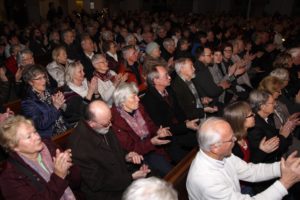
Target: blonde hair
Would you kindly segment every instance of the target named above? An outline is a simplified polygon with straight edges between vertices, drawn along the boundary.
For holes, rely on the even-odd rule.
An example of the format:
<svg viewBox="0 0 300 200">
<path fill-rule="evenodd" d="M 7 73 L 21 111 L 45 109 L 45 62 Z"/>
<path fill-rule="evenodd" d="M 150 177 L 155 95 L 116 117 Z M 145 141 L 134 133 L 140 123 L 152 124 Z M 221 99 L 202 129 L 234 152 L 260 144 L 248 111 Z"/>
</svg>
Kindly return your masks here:
<svg viewBox="0 0 300 200">
<path fill-rule="evenodd" d="M 61 51 L 65 51 L 66 53 L 66 48 L 63 46 L 60 46 L 56 47 L 54 50 L 53 48 L 52 55 L 52 59 L 56 61 L 57 61 L 57 58 L 61 52 Z"/>
<path fill-rule="evenodd" d="M 65 73 L 65 79 L 66 83 L 71 82 L 73 82 L 73 78 L 75 70 L 77 67 L 81 67 L 84 68 L 82 64 L 78 61 L 74 62 L 73 62 L 67 65 Z"/>
<path fill-rule="evenodd" d="M 30 120 L 29 120 L 22 116 L 12 116 L 4 120 L 0 125 L 0 145 L 7 150 L 11 150 L 15 147 L 17 146 L 18 142 L 17 136 L 17 132 L 21 124 L 28 124 L 33 126 L 33 122 Z"/>
<path fill-rule="evenodd" d="M 274 94 L 276 92 L 278 92 L 278 86 L 281 87 L 282 85 L 282 81 L 278 78 L 274 76 L 268 76 L 264 78 L 259 84 L 258 88 L 259 90 L 263 90 L 269 92 L 269 93 Z"/>
</svg>

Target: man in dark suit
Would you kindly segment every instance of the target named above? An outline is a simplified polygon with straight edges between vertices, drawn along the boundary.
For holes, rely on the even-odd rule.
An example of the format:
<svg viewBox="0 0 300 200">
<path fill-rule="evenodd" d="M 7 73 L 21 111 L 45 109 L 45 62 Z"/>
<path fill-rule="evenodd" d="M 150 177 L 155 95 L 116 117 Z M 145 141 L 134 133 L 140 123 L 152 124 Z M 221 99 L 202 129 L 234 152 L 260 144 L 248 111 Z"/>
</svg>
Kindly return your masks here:
<svg viewBox="0 0 300 200">
<path fill-rule="evenodd" d="M 86 35 L 82 37 L 81 42 L 81 46 L 82 50 L 79 58 L 81 63 L 84 67 L 84 71 L 85 75 L 88 80 L 91 80 L 93 76 L 94 68 L 92 63 L 91 60 L 94 55 L 94 44 L 92 40 L 89 35 Z"/>
<path fill-rule="evenodd" d="M 195 131 L 198 127 L 197 123 L 200 119 L 187 120 L 178 104 L 173 91 L 169 86 L 171 81 L 171 78 L 168 73 L 167 69 L 163 66 L 156 66 L 149 72 L 147 76 L 148 88 L 143 98 L 142 97 L 142 102 L 146 110 L 155 124 L 158 126 L 166 127 L 170 127 L 170 130 L 173 135 L 172 138 L 172 142 L 169 144 L 167 149 L 172 158 L 176 162 L 180 161 L 193 147 L 197 146 Z"/>
<path fill-rule="evenodd" d="M 72 149 L 72 156 L 74 163 L 80 167 L 82 179 L 81 189 L 85 194 L 87 199 L 92 200 L 96 199 L 115 200 L 121 199 L 123 191 L 128 187 L 132 180 L 145 177 L 150 171 L 146 165 L 142 165 L 139 170 L 131 174 L 128 170 L 125 162 L 131 162 L 135 164 L 140 164 L 143 158 L 143 157 L 132 151 L 125 156 L 125 155 L 115 135 L 110 128 L 111 124 L 111 112 L 108 106 L 103 101 L 94 101 L 87 107 L 85 120 L 80 122 L 68 140 L 68 147 Z"/>
<path fill-rule="evenodd" d="M 196 60 L 195 64 L 196 74 L 194 79 L 193 80 L 194 83 L 196 88 L 204 95 L 214 99 L 217 103 L 219 97 L 223 94 L 224 91 L 230 87 L 230 85 L 228 81 L 224 80 L 217 84 L 214 82 L 213 75 L 208 68 L 213 66 L 213 57 L 211 49 L 206 47 L 205 48 L 199 47 L 196 51 Z"/>
<path fill-rule="evenodd" d="M 178 76 L 172 81 L 171 86 L 174 91 L 180 107 L 184 112 L 186 119 L 204 118 L 206 113 L 213 113 L 217 111 L 217 107 L 208 106 L 211 100 L 210 98 L 202 96 L 201 95 L 195 84 L 191 81 L 195 76 L 195 69 L 191 60 L 187 58 L 179 58 L 175 63 L 175 69 Z"/>
</svg>

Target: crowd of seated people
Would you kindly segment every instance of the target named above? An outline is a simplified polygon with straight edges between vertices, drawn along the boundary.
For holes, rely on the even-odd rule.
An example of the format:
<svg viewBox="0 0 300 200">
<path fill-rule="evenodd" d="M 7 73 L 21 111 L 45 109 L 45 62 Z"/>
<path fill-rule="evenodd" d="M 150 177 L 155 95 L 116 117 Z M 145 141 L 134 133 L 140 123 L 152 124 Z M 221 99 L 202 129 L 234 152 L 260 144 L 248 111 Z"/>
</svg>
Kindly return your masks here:
<svg viewBox="0 0 300 200">
<path fill-rule="evenodd" d="M 22 29 L 12 22 L 4 23 L 0 30 L 0 106 L 17 99 L 21 99 L 21 112 L 14 114 L 22 115 L 33 122 L 34 126 L 22 118 L 16 118 L 18 125 L 30 130 L 34 128 L 41 138 L 47 140 L 72 128 L 76 129 L 68 141 L 68 146 L 72 151 L 72 162 L 80 169 L 82 182 L 81 189 L 89 199 L 120 199 L 123 192 L 132 180 L 151 175 L 163 177 L 197 145 L 196 135 L 201 123 L 211 116 L 223 116 L 229 123 L 237 140 L 234 141 L 233 153 L 247 162 L 260 163 L 273 163 L 288 155 L 295 149 L 300 149 L 300 113 L 300 49 L 298 21 L 283 16 L 270 18 L 266 17 L 246 20 L 238 16 L 234 17 L 227 15 L 210 17 L 196 14 L 187 15 L 164 12 L 151 15 L 147 12 L 121 13 L 116 17 L 108 15 L 100 19 L 84 13 L 80 18 L 73 14 L 37 24 L 33 23 Z M 254 184 L 240 182 L 242 194 L 255 195 L 269 187 L 276 179 Z M 51 171 L 44 164 L 34 163 L 32 167 L 38 166 L 37 173 L 46 181 L 50 180 L 53 172 L 53 160 L 45 160 L 46 164 L 52 166 Z M 1 144 L 10 156 L 18 153 L 18 143 L 11 144 L 4 138 Z M 69 187 L 60 179 L 66 191 L 57 191 L 60 197 L 71 193 Z M 2 184 L 1 189 L 6 197 L 10 197 L 12 189 Z M 290 190 L 292 195 L 297 195 L 297 184 Z M 55 156 L 63 157 L 65 153 L 58 151 Z M 10 172 L 4 170 L 3 174 L 7 179 Z M 1 130 L 2 137 L 6 137 L 6 130 Z M 35 153 L 45 151 L 38 148 Z"/>
</svg>

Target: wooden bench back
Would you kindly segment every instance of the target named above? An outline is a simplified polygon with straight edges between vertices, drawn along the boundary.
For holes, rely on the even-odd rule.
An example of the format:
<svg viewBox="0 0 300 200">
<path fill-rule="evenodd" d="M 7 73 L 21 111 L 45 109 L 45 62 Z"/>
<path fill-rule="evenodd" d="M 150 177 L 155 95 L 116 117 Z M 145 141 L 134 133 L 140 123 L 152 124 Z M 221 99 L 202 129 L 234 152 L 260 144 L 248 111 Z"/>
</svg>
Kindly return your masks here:
<svg viewBox="0 0 300 200">
<path fill-rule="evenodd" d="M 52 141 L 62 148 L 62 149 L 66 149 L 67 138 L 71 135 L 74 130 L 73 128 L 71 129 L 70 129 L 61 134 L 56 136 L 52 138 Z"/>
<path fill-rule="evenodd" d="M 21 100 L 19 99 L 11 102 L 7 102 L 9 103 L 4 104 L 4 107 L 5 109 L 10 108 L 10 110 L 14 112 L 15 115 L 17 115 L 21 114 Z"/>
<path fill-rule="evenodd" d="M 186 188 L 186 181 L 188 173 L 190 166 L 198 151 L 198 148 L 194 148 L 189 154 L 184 157 L 184 159 L 179 162 L 164 178 L 164 180 L 172 184 L 173 186 L 177 191 L 179 200 L 188 200 L 188 196 Z"/>
</svg>

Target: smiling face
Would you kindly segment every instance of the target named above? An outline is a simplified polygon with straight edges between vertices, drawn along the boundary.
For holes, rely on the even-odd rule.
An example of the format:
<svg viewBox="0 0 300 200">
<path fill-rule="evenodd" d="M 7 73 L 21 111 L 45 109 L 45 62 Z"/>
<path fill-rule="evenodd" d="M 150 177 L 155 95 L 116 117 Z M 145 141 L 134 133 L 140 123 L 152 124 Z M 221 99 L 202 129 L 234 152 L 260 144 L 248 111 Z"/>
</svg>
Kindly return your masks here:
<svg viewBox="0 0 300 200">
<path fill-rule="evenodd" d="M 45 74 L 44 73 L 40 73 L 38 74 L 29 81 L 29 83 L 33 89 L 39 93 L 41 93 L 45 91 L 46 89 L 47 78 Z"/>
<path fill-rule="evenodd" d="M 100 56 L 93 64 L 94 67 L 97 72 L 104 73 L 108 70 L 109 70 L 108 63 L 105 57 L 104 56 Z"/>
<path fill-rule="evenodd" d="M 31 124 L 27 123 L 21 123 L 18 128 L 17 131 L 16 135 L 17 143 L 16 147 L 13 148 L 14 151 L 28 158 L 31 158 L 43 149 L 43 143 L 42 143 L 40 135 L 37 132 L 35 128 Z"/>
<path fill-rule="evenodd" d="M 83 67 L 81 64 L 79 65 L 74 69 L 73 76 L 73 83 L 74 81 L 79 82 L 83 82 L 85 73 L 84 72 Z"/>
</svg>

